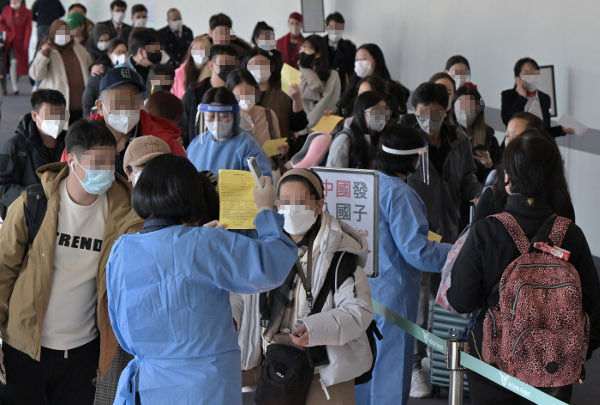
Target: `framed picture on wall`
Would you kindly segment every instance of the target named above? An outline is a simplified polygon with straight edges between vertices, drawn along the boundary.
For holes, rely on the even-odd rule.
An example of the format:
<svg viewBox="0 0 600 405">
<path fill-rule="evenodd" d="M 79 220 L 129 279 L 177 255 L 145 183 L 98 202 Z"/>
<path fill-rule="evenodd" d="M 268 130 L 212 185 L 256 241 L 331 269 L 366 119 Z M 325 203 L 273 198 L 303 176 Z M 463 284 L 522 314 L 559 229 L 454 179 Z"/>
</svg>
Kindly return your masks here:
<svg viewBox="0 0 600 405">
<path fill-rule="evenodd" d="M 301 0 L 301 11 L 303 18 L 303 32 L 308 34 L 324 32 L 324 26 L 325 28 L 324 19 L 325 21 L 323 0 Z"/>
<path fill-rule="evenodd" d="M 538 89 L 543 92 L 549 95 L 551 99 L 551 117 L 557 117 L 556 100 L 555 82 L 554 69 L 554 65 L 546 65 L 544 66 L 540 66 L 540 80 L 538 85 Z"/>
</svg>

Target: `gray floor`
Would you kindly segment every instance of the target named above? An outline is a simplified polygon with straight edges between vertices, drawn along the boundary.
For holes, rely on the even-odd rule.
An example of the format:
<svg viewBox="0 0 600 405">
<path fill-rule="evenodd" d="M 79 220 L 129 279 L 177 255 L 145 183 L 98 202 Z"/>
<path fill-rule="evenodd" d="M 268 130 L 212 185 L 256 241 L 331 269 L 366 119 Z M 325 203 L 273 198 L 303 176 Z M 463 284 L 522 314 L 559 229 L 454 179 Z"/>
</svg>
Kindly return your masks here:
<svg viewBox="0 0 600 405">
<path fill-rule="evenodd" d="M 21 93 L 17 96 L 5 95 L 1 108 L 2 112 L 2 117 L 0 123 L 0 142 L 3 142 L 14 134 L 14 129 L 24 113 L 30 112 L 29 98 L 30 94 L 30 87 L 28 81 L 23 77 L 19 83 Z M 576 384 L 572 404 L 577 405 L 586 405 L 596 403 L 600 403 L 600 377 L 600 355 L 597 351 L 591 360 L 586 363 L 586 369 L 587 379 L 583 385 Z M 447 403 L 447 391 L 442 391 L 435 397 L 424 399 L 409 399 L 409 405 L 439 405 Z M 463 404 L 470 404 L 468 396 L 466 396 Z"/>
</svg>

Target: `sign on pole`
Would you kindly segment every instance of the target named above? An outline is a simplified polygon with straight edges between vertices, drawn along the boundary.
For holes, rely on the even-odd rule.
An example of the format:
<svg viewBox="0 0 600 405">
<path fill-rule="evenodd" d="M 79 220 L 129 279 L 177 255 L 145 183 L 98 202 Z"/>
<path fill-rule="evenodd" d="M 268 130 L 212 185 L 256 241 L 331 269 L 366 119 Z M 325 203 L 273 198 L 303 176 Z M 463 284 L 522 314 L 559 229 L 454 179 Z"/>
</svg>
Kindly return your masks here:
<svg viewBox="0 0 600 405">
<path fill-rule="evenodd" d="M 365 236 L 368 242 L 369 256 L 364 270 L 367 276 L 372 278 L 378 276 L 378 228 L 379 220 L 378 215 L 379 203 L 379 173 L 374 170 L 348 169 L 315 167 L 311 169 L 322 178 L 324 189 L 324 211 L 355 228 L 358 232 Z"/>
</svg>

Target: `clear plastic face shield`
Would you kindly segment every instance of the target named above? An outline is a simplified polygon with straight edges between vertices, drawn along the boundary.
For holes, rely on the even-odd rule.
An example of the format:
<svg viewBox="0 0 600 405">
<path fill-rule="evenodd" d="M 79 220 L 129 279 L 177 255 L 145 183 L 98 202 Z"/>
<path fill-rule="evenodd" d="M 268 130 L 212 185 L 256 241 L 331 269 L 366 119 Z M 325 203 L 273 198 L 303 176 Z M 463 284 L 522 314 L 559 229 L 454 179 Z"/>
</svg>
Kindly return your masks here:
<svg viewBox="0 0 600 405">
<path fill-rule="evenodd" d="M 196 118 L 196 122 L 198 133 L 201 138 L 201 143 L 203 143 L 206 136 L 212 136 L 213 140 L 218 141 L 223 141 L 230 138 L 236 130 L 240 122 L 240 109 L 239 104 L 230 105 L 216 104 L 199 104 Z"/>
<path fill-rule="evenodd" d="M 382 145 L 382 151 L 394 155 L 401 156 L 405 156 L 419 154 L 419 161 L 417 162 L 416 169 L 418 169 L 420 165 L 422 172 L 422 179 L 425 184 L 429 185 L 430 180 L 429 175 L 429 154 L 428 143 L 426 145 L 420 148 L 413 149 L 407 150 L 403 150 L 393 149 Z"/>
</svg>

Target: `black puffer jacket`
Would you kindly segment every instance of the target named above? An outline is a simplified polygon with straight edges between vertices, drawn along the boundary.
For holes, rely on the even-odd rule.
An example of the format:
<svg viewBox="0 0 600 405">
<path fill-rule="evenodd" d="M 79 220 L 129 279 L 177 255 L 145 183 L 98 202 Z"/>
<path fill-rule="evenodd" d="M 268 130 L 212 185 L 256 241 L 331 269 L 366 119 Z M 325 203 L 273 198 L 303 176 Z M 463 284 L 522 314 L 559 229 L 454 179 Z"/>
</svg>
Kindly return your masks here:
<svg viewBox="0 0 600 405">
<path fill-rule="evenodd" d="M 35 171 L 42 166 L 55 162 L 60 162 L 62 153 L 65 146 L 64 139 L 67 131 L 63 131 L 58 135 L 56 148 L 50 150 L 43 144 L 36 124 L 30 114 L 25 114 L 17 126 L 14 136 L 5 142 L 0 148 L 0 216 L 4 219 L 8 206 L 17 199 L 25 187 L 41 182 Z"/>
</svg>

